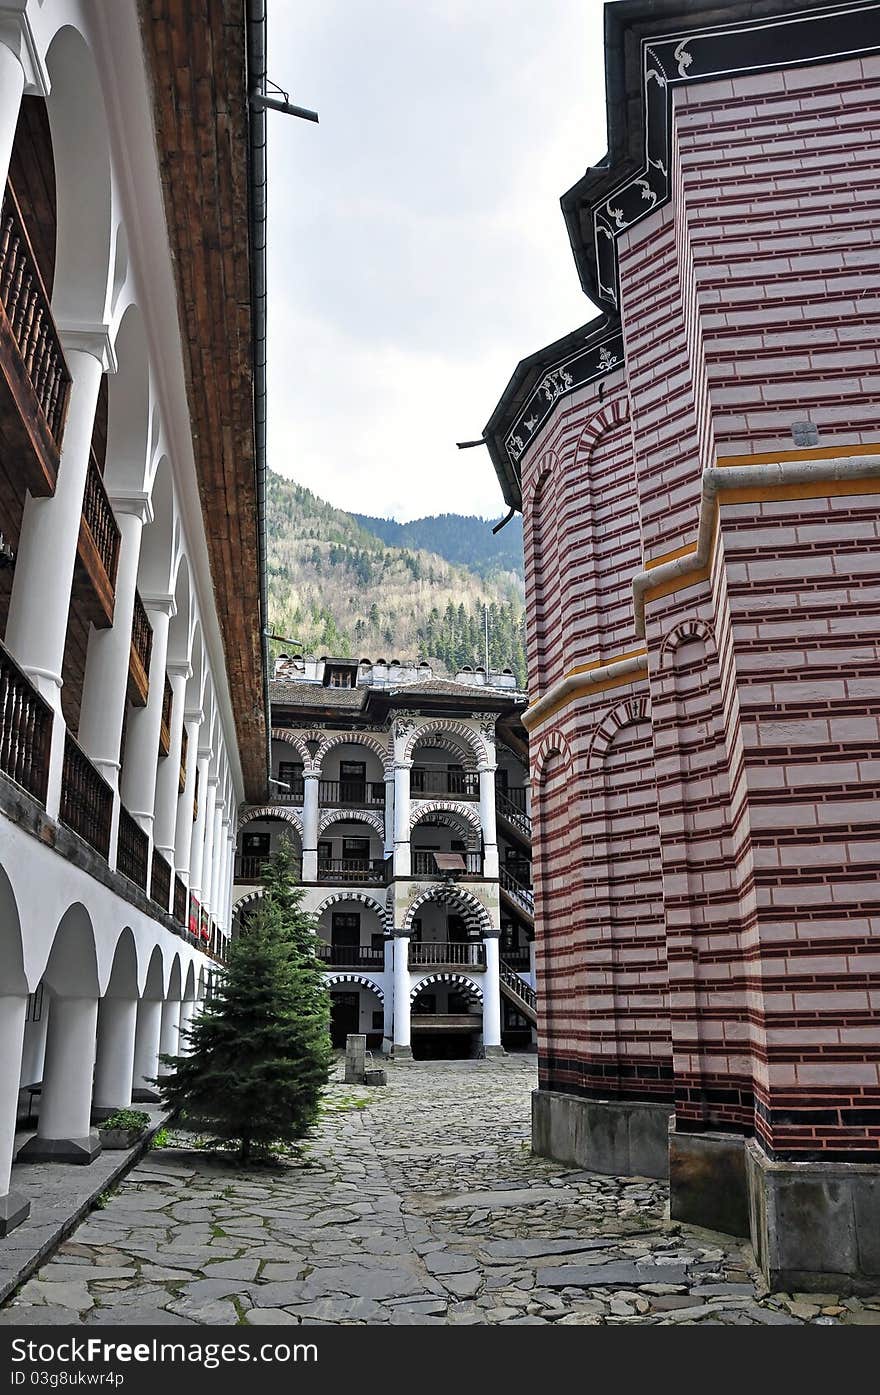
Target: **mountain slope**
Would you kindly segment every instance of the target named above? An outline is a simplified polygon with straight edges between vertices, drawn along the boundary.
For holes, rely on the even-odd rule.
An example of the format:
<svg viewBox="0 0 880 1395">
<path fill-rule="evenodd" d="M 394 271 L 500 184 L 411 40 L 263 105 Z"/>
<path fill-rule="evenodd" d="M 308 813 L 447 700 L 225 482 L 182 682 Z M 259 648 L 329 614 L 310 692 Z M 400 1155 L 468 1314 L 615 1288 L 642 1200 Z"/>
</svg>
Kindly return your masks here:
<svg viewBox="0 0 880 1395">
<path fill-rule="evenodd" d="M 464 565 L 486 580 L 508 571 L 523 577 L 523 544 L 521 516 L 515 515 L 497 535 L 492 533 L 493 523 L 479 517 L 447 513 L 401 523 L 394 520 L 355 514 L 351 515 L 360 525 L 389 545 L 432 552 L 453 563 Z"/>
<path fill-rule="evenodd" d="M 355 516 L 334 508 L 301 486 L 270 471 L 268 483 L 269 564 L 268 569 L 270 626 L 274 633 L 299 641 L 307 652 L 378 658 L 426 658 L 440 672 L 484 663 L 483 605 L 489 605 L 490 661 L 493 668 L 511 667 L 524 684 L 523 597 L 521 566 L 505 568 L 499 556 L 490 562 L 479 548 L 492 531 L 481 519 L 479 529 L 470 529 L 478 549 L 468 566 L 420 546 L 388 544 Z M 458 521 L 467 526 L 476 521 L 448 515 L 442 532 L 450 533 Z"/>
</svg>

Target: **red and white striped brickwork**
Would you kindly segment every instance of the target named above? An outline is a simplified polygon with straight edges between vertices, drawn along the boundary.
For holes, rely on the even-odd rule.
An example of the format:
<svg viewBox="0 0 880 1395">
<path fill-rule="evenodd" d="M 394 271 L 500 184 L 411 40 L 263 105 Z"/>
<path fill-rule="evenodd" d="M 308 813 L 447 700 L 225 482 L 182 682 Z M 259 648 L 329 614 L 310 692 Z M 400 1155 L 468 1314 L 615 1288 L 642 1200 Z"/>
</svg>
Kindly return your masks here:
<svg viewBox="0 0 880 1395">
<path fill-rule="evenodd" d="M 532 703 L 544 707 L 533 726 L 537 911 L 544 1024 L 540 1045 L 542 1085 L 586 1094 L 675 1099 L 677 1128 L 752 1131 L 778 1156 L 853 1158 L 875 1155 L 880 1138 L 880 833 L 878 790 L 880 719 L 880 502 L 875 478 L 836 480 L 822 458 L 877 452 L 880 441 L 880 61 L 875 57 L 680 86 L 674 94 L 672 200 L 618 239 L 626 372 L 564 398 L 522 459 Z M 646 592 L 644 641 L 635 634 L 631 582 L 636 571 L 695 551 L 701 509 L 717 509 L 712 561 Z M 812 461 L 812 475 L 799 483 L 750 484 L 748 472 L 768 460 Z M 718 464 L 741 467 L 742 485 L 704 498 L 701 472 Z M 647 671 L 602 678 L 602 668 L 647 647 Z M 806 420 L 818 430 L 818 446 L 799 449 L 791 428 Z M 553 702 L 547 691 L 574 672 L 590 676 Z"/>
</svg>

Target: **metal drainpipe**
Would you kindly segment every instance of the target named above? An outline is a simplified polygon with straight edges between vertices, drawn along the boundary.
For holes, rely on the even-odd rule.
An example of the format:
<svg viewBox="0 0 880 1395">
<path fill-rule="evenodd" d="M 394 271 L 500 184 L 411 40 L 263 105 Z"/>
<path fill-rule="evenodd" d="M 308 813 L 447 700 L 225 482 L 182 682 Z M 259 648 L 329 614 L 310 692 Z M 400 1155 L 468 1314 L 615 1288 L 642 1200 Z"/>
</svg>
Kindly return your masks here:
<svg viewBox="0 0 880 1395">
<path fill-rule="evenodd" d="M 249 156 L 249 207 L 253 320 L 254 409 L 258 558 L 260 578 L 260 614 L 263 673 L 263 694 L 266 718 L 266 780 L 271 772 L 271 721 L 269 685 L 268 600 L 267 569 L 268 552 L 267 503 L 266 418 L 267 414 L 266 351 L 267 300 L 266 285 L 267 173 L 265 109 L 254 107 L 248 99 Z M 265 94 L 267 33 L 266 0 L 246 0 L 247 56 L 247 95 Z"/>
</svg>

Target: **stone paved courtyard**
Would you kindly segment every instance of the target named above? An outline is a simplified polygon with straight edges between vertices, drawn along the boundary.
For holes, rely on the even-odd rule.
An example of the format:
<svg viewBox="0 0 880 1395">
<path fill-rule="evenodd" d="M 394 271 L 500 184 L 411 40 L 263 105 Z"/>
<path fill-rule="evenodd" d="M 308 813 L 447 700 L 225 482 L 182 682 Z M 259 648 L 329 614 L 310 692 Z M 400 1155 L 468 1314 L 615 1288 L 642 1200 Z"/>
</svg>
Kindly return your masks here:
<svg viewBox="0 0 880 1395">
<path fill-rule="evenodd" d="M 654 1181 L 598 1177 L 532 1157 L 528 1148 L 530 1092 L 535 1083 L 534 1058 L 513 1056 L 496 1062 L 429 1062 L 390 1066 L 388 1088 L 369 1091 L 333 1083 L 319 1130 L 300 1156 L 279 1170 L 239 1170 L 190 1145 L 152 1151 L 0 1313 L 0 1323 L 326 1324 L 604 1324 L 656 1323 L 782 1324 L 880 1324 L 880 1299 L 838 1299 L 835 1295 L 767 1294 L 755 1274 L 747 1248 L 733 1240 L 665 1220 L 666 1186 Z"/>
</svg>

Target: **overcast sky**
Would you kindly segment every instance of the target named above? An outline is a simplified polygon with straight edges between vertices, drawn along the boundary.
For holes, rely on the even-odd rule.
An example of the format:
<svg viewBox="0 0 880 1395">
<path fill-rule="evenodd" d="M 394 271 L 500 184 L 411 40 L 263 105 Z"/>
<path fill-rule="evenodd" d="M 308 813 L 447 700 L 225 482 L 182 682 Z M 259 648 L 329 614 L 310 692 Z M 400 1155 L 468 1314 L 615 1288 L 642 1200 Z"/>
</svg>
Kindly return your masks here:
<svg viewBox="0 0 880 1395">
<path fill-rule="evenodd" d="M 339 507 L 402 520 L 445 511 L 501 516 L 501 495 L 485 448 L 458 453 L 455 441 L 479 437 L 518 360 L 581 324 L 595 312 L 580 290 L 558 198 L 606 150 L 601 0 L 270 0 L 269 72 L 297 104 L 319 110 L 320 125 L 269 113 L 269 463 Z"/>
</svg>

